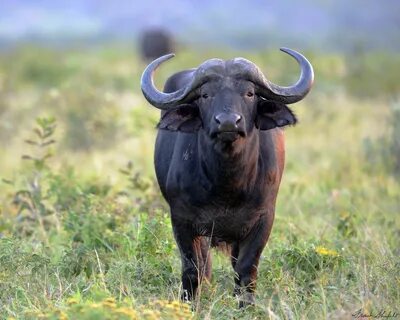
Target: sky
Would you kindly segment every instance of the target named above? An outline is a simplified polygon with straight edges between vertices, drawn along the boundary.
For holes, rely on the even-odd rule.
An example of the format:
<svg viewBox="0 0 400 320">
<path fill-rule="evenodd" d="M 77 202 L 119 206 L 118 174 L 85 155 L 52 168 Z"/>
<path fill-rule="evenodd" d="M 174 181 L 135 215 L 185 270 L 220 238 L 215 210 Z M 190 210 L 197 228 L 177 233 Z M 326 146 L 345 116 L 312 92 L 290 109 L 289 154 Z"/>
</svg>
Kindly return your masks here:
<svg viewBox="0 0 400 320">
<path fill-rule="evenodd" d="M 169 30 L 181 41 L 191 44 L 204 44 L 254 48 L 281 45 L 291 45 L 307 47 L 350 50 L 360 47 L 379 50 L 400 50 L 400 0 L 305 0 L 301 1 L 231 0 L 153 0 L 139 1 L 115 0 L 0 0 L 0 43 L 12 43 L 36 40 L 49 43 L 66 42 L 71 39 L 136 39 L 141 30 L 159 25 Z"/>
</svg>

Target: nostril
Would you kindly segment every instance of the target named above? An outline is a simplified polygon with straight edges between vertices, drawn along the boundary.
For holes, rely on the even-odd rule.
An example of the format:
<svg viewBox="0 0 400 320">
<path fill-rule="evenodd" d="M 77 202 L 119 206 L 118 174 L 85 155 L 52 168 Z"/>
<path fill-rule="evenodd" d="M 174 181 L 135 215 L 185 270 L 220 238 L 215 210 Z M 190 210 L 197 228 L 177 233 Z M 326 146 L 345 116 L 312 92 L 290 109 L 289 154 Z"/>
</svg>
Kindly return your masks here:
<svg viewBox="0 0 400 320">
<path fill-rule="evenodd" d="M 242 115 L 235 113 L 227 114 L 221 113 L 223 114 L 218 114 L 215 116 L 214 117 L 215 121 L 219 124 L 227 122 L 232 122 L 230 123 L 238 124 L 242 119 Z"/>
</svg>

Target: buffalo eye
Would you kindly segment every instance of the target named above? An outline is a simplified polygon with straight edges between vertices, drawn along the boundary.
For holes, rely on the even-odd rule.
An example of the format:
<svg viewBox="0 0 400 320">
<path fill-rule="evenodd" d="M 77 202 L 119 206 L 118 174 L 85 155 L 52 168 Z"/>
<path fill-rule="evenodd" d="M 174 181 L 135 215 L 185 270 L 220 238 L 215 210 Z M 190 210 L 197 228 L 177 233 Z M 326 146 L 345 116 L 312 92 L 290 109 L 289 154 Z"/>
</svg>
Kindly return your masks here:
<svg viewBox="0 0 400 320">
<path fill-rule="evenodd" d="M 205 93 L 201 95 L 203 96 L 201 97 L 204 99 L 206 99 L 210 96 L 206 93 Z"/>
<path fill-rule="evenodd" d="M 254 95 L 254 93 L 250 91 L 249 92 L 248 91 L 246 95 L 248 96 L 246 97 L 253 97 Z"/>
</svg>

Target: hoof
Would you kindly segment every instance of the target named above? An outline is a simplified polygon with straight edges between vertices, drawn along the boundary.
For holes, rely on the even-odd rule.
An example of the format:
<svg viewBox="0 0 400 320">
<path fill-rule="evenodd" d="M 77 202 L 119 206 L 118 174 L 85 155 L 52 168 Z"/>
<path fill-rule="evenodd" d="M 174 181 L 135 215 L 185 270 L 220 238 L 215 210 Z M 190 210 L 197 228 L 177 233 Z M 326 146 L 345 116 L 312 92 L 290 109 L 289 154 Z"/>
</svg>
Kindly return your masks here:
<svg viewBox="0 0 400 320">
<path fill-rule="evenodd" d="M 249 292 L 246 292 L 238 296 L 239 304 L 239 308 L 244 308 L 248 306 L 252 306 L 255 305 L 255 301 L 254 294 Z"/>
<path fill-rule="evenodd" d="M 182 294 L 181 295 L 181 301 L 186 303 L 190 303 L 191 301 L 191 296 L 189 294 L 188 290 L 183 290 Z"/>
</svg>

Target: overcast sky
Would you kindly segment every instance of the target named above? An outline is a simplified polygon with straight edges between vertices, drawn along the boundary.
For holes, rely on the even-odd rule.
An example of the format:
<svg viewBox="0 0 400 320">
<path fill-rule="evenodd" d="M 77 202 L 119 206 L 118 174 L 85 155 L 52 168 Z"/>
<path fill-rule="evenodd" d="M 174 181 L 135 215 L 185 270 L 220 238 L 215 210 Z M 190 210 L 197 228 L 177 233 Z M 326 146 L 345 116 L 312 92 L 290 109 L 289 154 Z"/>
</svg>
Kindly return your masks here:
<svg viewBox="0 0 400 320">
<path fill-rule="evenodd" d="M 251 47 L 266 46 L 262 41 L 269 41 L 275 45 L 280 43 L 309 46 L 350 46 L 354 42 L 367 47 L 400 49 L 400 0 L 305 0 L 301 1 L 233 0 L 157 0 L 135 1 L 121 0 L 117 1 L 103 0 L 0 0 L 0 40 L 13 41 L 35 37 L 50 40 L 75 37 L 118 38 L 134 38 L 140 30 L 150 26 L 164 26 L 184 41 L 197 42 L 220 43 L 235 46 L 247 46 Z"/>
</svg>

